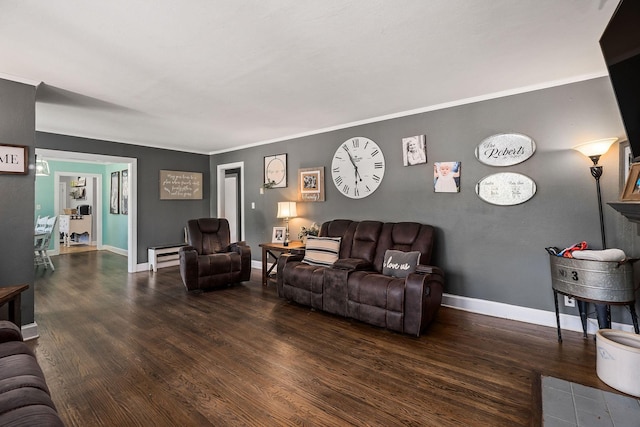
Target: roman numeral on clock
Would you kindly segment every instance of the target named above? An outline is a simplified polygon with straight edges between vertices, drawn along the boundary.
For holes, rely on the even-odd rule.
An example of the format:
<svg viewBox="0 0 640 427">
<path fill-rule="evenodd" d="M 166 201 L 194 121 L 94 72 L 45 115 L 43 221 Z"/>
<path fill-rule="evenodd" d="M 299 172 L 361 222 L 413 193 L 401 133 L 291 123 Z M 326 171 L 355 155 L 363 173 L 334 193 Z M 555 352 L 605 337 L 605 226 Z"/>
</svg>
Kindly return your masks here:
<svg viewBox="0 0 640 427">
<path fill-rule="evenodd" d="M 380 182 L 380 179 L 382 179 L 378 176 L 374 174 L 373 177 L 372 177 L 375 182 Z"/>
<path fill-rule="evenodd" d="M 341 185 L 343 181 L 343 177 L 341 176 L 339 176 L 335 178 L 335 182 L 337 186 L 340 186 Z"/>
<path fill-rule="evenodd" d="M 383 162 L 378 162 L 374 163 L 374 169 L 379 169 L 383 168 Z"/>
</svg>

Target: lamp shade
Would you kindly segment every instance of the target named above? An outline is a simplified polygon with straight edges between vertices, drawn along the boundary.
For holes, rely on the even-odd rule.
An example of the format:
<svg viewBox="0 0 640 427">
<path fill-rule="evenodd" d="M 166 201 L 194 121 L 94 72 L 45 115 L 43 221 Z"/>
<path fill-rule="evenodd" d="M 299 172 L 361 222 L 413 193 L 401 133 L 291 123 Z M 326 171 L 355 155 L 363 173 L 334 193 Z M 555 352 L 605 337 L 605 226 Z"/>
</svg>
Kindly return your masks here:
<svg viewBox="0 0 640 427">
<path fill-rule="evenodd" d="M 292 202 L 286 201 L 288 202 L 278 202 L 277 218 L 289 218 L 296 217 L 297 215 L 296 202 Z"/>
<path fill-rule="evenodd" d="M 617 141 L 618 138 L 606 138 L 608 139 L 603 139 L 592 141 L 574 146 L 573 148 L 589 158 L 596 156 L 600 156 L 607 152 L 612 144 Z"/>
<path fill-rule="evenodd" d="M 36 176 L 50 176 L 50 171 L 48 163 L 46 160 L 36 159 L 35 169 L 36 173 Z"/>
</svg>

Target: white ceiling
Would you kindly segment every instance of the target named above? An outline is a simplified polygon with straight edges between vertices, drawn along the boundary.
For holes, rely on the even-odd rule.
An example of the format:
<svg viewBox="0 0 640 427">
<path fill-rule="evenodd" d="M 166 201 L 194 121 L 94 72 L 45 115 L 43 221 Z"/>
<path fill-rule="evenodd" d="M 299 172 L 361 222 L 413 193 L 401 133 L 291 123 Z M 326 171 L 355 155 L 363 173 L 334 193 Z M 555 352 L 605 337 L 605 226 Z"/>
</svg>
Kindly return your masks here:
<svg viewBox="0 0 640 427">
<path fill-rule="evenodd" d="M 37 93 L 36 130 L 201 153 L 215 153 L 409 113 L 605 75 L 606 69 L 597 43 L 619 0 L 108 0 L 0 0 L 0 78 L 38 85 Z"/>
</svg>

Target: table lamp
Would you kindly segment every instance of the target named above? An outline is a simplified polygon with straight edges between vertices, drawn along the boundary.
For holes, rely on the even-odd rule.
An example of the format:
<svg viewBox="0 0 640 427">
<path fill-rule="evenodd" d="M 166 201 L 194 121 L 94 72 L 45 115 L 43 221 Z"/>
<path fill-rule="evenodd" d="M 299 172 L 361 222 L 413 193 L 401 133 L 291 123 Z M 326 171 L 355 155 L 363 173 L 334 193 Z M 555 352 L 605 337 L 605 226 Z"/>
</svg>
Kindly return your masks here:
<svg viewBox="0 0 640 427">
<path fill-rule="evenodd" d="M 278 202 L 277 218 L 286 220 L 285 221 L 286 228 L 283 246 L 288 246 L 289 242 L 289 219 L 297 216 L 296 202 L 286 201 L 288 202 Z"/>
</svg>

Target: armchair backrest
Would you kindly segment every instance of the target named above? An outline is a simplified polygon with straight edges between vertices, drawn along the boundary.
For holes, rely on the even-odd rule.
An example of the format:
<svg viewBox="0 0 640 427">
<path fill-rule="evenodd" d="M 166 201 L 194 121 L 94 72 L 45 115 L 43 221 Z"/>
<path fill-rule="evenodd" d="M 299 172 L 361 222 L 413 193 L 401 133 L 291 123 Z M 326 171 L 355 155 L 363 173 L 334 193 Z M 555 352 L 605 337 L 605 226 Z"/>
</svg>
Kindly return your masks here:
<svg viewBox="0 0 640 427">
<path fill-rule="evenodd" d="M 222 250 L 230 245 L 230 227 L 227 219 L 223 218 L 202 218 L 189 220 L 187 224 L 187 232 L 188 244 L 196 249 L 199 255 L 206 255 L 218 252 L 222 252 Z"/>
</svg>

